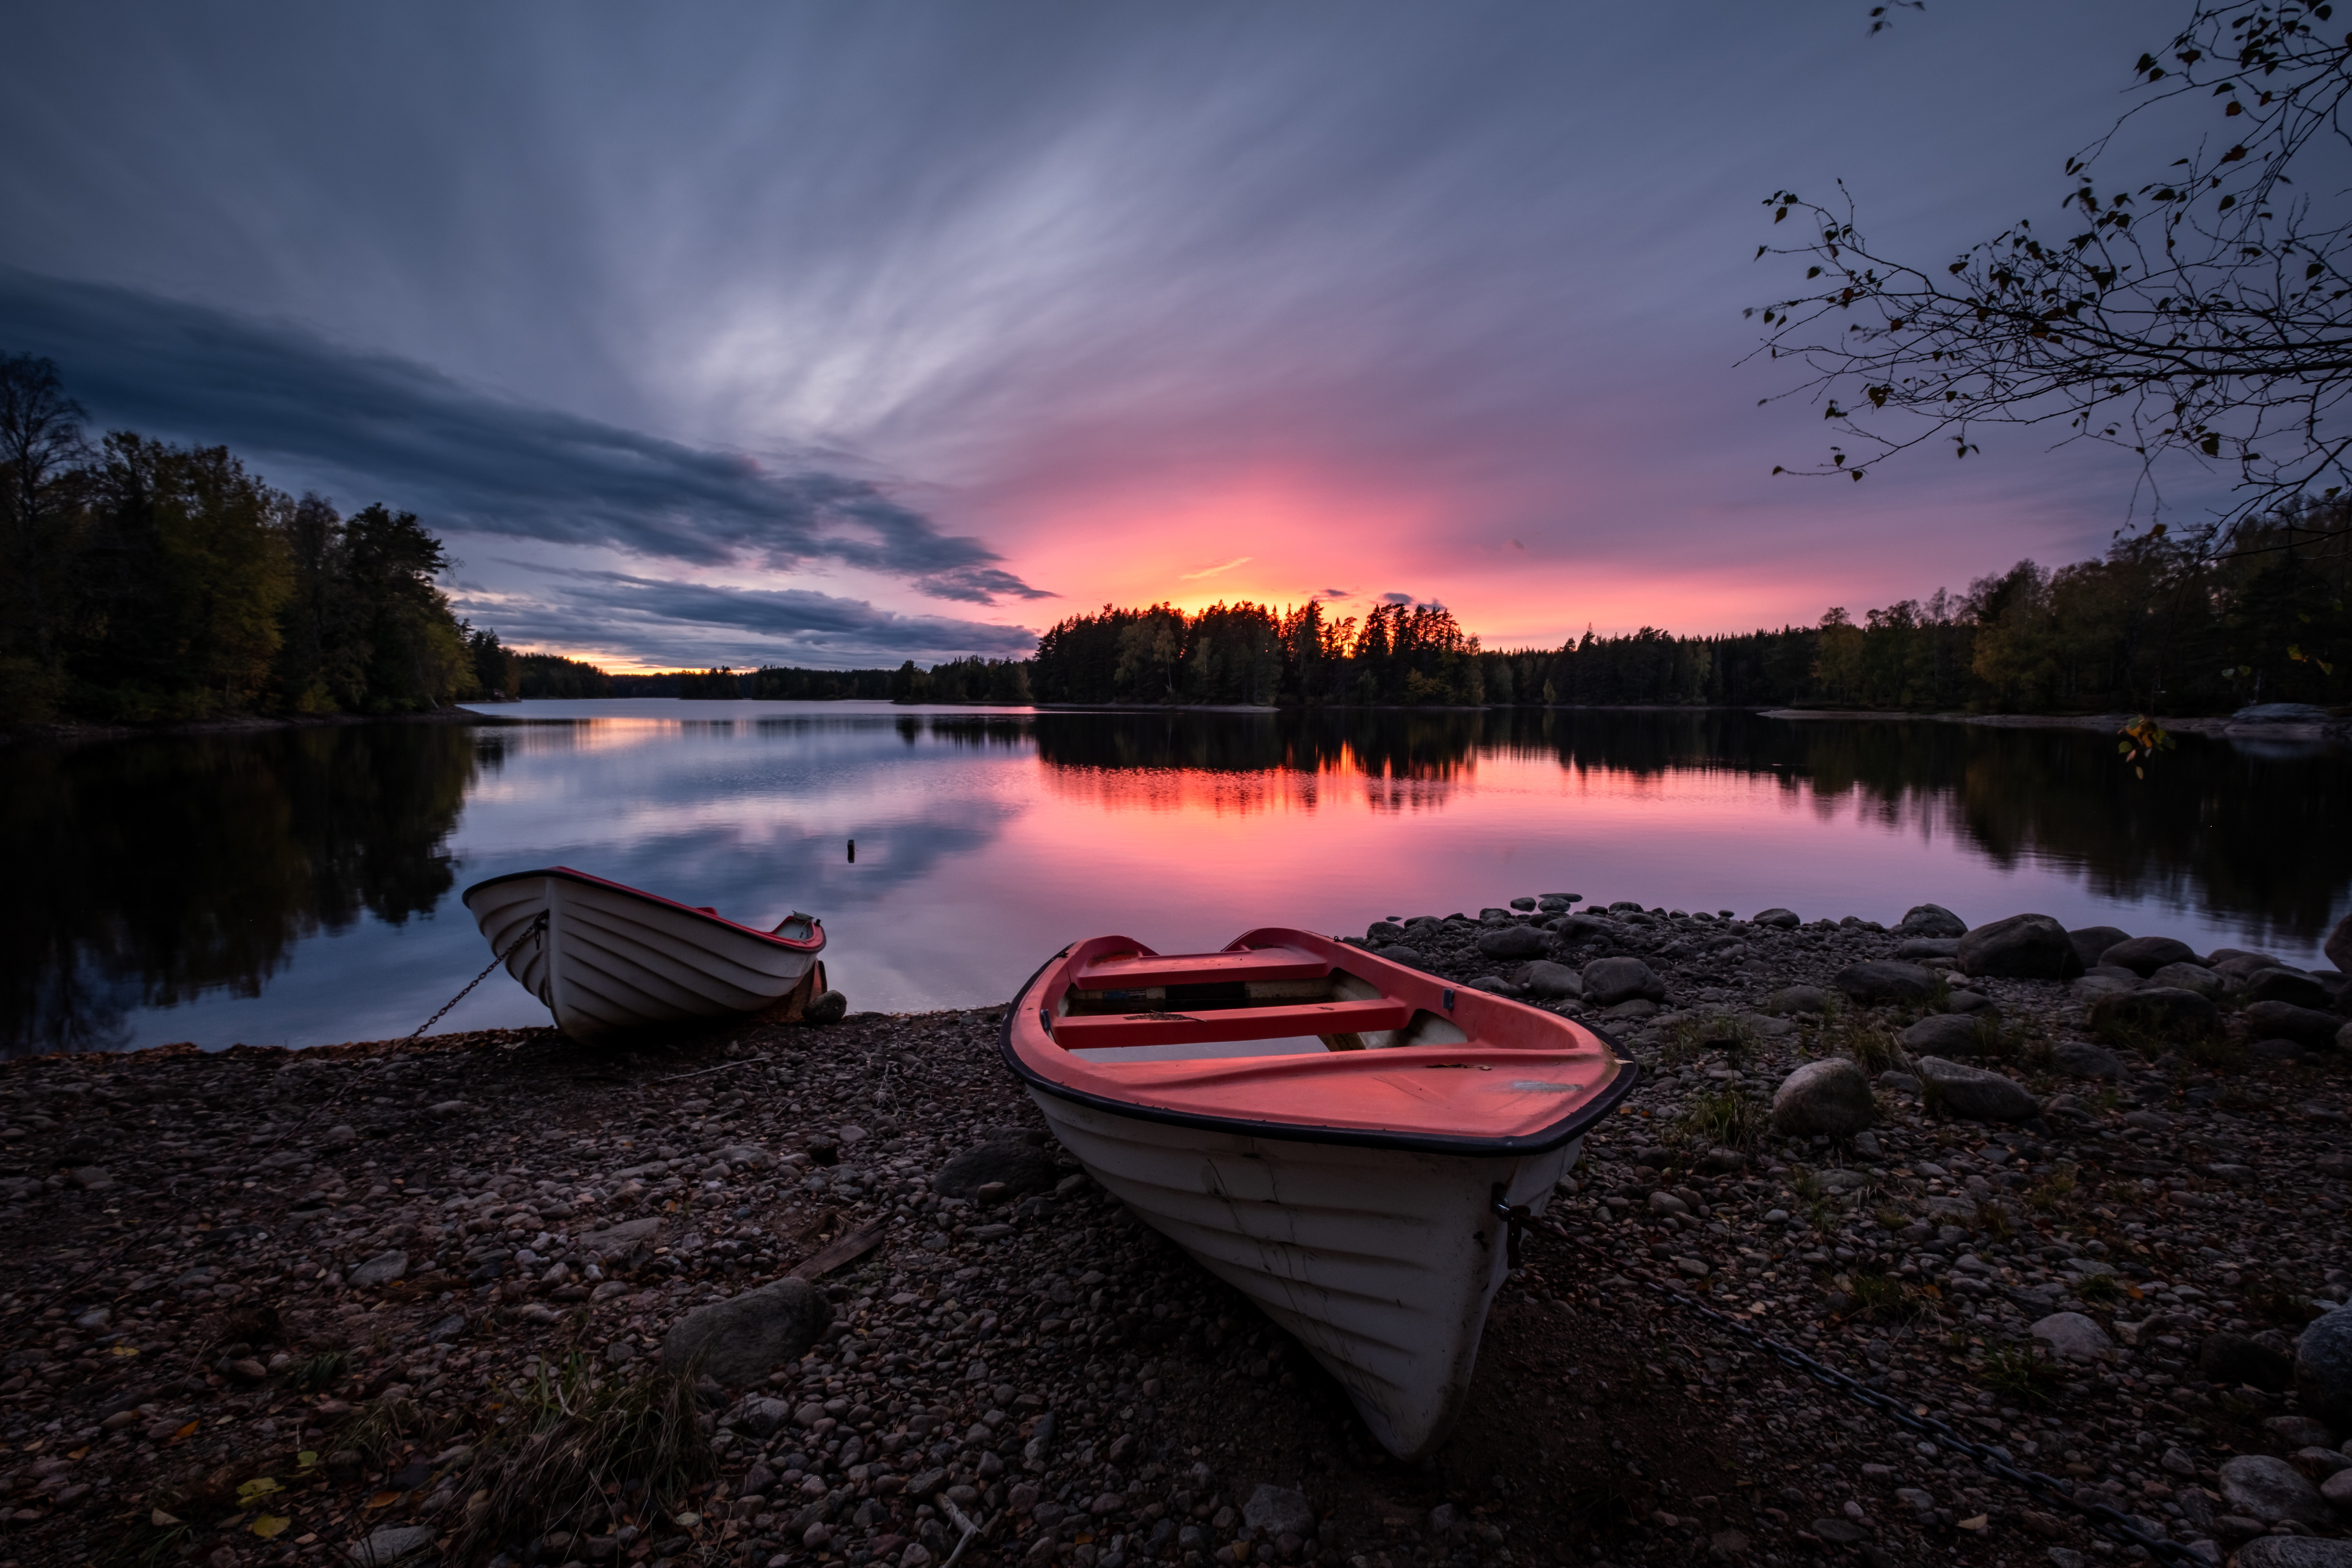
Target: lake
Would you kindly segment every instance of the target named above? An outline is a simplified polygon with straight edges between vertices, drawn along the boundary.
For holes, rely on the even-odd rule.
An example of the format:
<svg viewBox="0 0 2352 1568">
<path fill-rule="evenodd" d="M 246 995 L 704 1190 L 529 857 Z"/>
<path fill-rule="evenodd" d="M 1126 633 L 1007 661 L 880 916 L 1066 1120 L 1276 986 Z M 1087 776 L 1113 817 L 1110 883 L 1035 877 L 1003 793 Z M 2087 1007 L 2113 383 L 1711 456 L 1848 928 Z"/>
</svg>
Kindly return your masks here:
<svg viewBox="0 0 2352 1568">
<path fill-rule="evenodd" d="M 2340 747 L 2186 738 L 2137 780 L 2105 733 L 1916 721 L 1777 720 L 1737 711 L 1047 712 L 647 700 L 500 705 L 488 724 L 382 723 L 12 747 L 0 772 L 10 898 L 0 971 L 0 1050 L 121 1049 L 173 1042 L 305 1045 L 407 1034 L 488 961 L 457 893 L 479 878 L 562 863 L 766 926 L 795 909 L 824 920 L 830 976 L 856 1008 L 893 1011 L 1003 1003 L 1048 954 L 1073 938 L 1118 931 L 1165 951 L 1213 947 L 1263 923 L 1358 934 L 1375 918 L 1468 910 L 1543 892 L 1680 908 L 1895 921 L 1912 903 L 1940 902 L 1973 923 L 2026 910 L 2214 945 L 2258 947 L 2308 966 L 2352 887 L 2352 753 Z M 540 1005 L 503 973 L 491 976 L 436 1027 L 453 1030 L 547 1022 Z"/>
</svg>

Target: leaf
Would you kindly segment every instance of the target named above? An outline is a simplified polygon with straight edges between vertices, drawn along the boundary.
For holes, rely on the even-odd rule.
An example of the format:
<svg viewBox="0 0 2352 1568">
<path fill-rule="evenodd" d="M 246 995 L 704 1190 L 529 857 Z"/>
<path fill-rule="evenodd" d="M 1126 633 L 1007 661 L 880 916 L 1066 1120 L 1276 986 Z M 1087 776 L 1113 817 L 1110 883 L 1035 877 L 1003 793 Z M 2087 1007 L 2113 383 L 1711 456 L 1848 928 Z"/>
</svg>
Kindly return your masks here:
<svg viewBox="0 0 2352 1568">
<path fill-rule="evenodd" d="M 288 1516 L 263 1514 L 256 1519 L 249 1527 L 250 1532 L 265 1540 L 273 1539 L 286 1531 L 291 1525 L 291 1519 Z"/>
<path fill-rule="evenodd" d="M 152 1510 L 151 1514 L 151 1523 L 154 1528 L 164 1529 L 181 1525 L 183 1521 L 159 1508 Z"/>
<path fill-rule="evenodd" d="M 263 1476 L 247 1481 L 237 1488 L 236 1498 L 240 1507 L 252 1507 L 262 1499 L 284 1489 L 273 1477 Z"/>
<path fill-rule="evenodd" d="M 1958 1528 L 1972 1531 L 1982 1531 L 1989 1527 L 1989 1515 L 1979 1514 L 1969 1519 L 1959 1521 Z"/>
<path fill-rule="evenodd" d="M 201 1423 L 197 1421 L 190 1421 L 176 1429 L 166 1441 L 167 1446 L 184 1441 L 197 1432 Z"/>
<path fill-rule="evenodd" d="M 298 1453 L 297 1457 L 299 1465 L 305 1469 L 314 1467 L 319 1461 L 320 1457 L 316 1451 L 304 1450 Z"/>
<path fill-rule="evenodd" d="M 386 1490 L 379 1492 L 369 1499 L 364 1507 L 370 1510 L 387 1507 L 397 1501 L 404 1494 L 397 1491 Z"/>
<path fill-rule="evenodd" d="M 142 1353 L 137 1347 L 124 1344 L 117 1344 L 110 1348 L 110 1354 L 121 1358 L 133 1358 Z"/>
</svg>

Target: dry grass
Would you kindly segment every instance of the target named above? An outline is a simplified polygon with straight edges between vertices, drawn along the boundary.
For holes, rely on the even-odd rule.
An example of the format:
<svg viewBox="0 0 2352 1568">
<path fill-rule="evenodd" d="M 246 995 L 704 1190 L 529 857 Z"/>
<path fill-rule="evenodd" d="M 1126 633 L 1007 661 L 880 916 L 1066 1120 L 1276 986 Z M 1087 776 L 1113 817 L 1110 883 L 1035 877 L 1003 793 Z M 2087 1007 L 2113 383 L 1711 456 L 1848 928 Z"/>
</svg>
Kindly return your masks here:
<svg viewBox="0 0 2352 1568">
<path fill-rule="evenodd" d="M 1678 1122 L 1685 1133 L 1710 1145 L 1747 1151 L 1755 1148 L 1769 1131 L 1770 1110 L 1758 1100 L 1732 1088 L 1698 1095 Z"/>
<path fill-rule="evenodd" d="M 1736 1057 L 1753 1050 L 1760 1044 L 1752 1027 L 1734 1015 L 1719 1011 L 1678 1019 L 1661 1054 L 1664 1063 L 1678 1066 L 1713 1053 Z"/>
</svg>

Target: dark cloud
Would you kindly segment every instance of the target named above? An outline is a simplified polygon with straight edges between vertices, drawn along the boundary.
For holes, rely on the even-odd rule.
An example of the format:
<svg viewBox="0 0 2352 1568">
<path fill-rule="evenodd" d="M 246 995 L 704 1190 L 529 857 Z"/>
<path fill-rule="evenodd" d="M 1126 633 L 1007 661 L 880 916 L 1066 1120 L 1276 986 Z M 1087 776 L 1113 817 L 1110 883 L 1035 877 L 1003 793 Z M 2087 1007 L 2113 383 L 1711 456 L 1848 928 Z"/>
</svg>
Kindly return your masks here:
<svg viewBox="0 0 2352 1568">
<path fill-rule="evenodd" d="M 349 350 L 295 324 L 260 321 L 124 288 L 60 279 L 0 266 L 0 348 L 55 358 L 71 389 L 106 423 L 223 444 L 264 460 L 285 457 L 310 472 L 419 511 L 442 529 L 593 546 L 698 565 L 755 564 L 782 570 L 828 560 L 903 578 L 929 596 L 978 604 L 1053 596 L 1021 581 L 980 539 L 949 534 L 867 479 L 819 471 L 777 472 L 741 454 L 701 449 L 576 416 L 497 398 L 403 358 Z"/>
<path fill-rule="evenodd" d="M 791 662 L 831 668 L 913 658 L 926 662 L 967 656 L 1024 657 L 1034 649 L 1035 637 L 1024 628 L 939 617 L 901 616 L 856 600 L 803 590 L 762 590 L 656 579 L 614 572 L 500 563 L 528 572 L 535 586 L 531 594 L 478 604 L 461 590 L 459 604 L 497 626 L 509 643 L 622 646 L 656 651 L 655 663 Z"/>
</svg>

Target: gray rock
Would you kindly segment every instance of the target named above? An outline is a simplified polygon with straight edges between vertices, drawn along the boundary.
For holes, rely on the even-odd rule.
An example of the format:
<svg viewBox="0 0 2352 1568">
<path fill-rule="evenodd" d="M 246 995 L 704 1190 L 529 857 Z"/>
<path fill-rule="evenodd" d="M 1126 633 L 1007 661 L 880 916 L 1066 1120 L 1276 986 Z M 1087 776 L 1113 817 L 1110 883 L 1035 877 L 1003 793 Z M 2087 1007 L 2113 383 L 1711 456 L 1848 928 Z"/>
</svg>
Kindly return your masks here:
<svg viewBox="0 0 2352 1568">
<path fill-rule="evenodd" d="M 2249 1032 L 2257 1037 L 2290 1039 L 2312 1048 L 2331 1048 L 2337 1032 L 2345 1021 L 2340 1016 L 2279 1001 L 2259 1001 L 2244 1008 L 2243 1015 Z"/>
<path fill-rule="evenodd" d="M 2148 984 L 2156 987 L 2188 990 L 2210 999 L 2219 995 L 2225 985 L 2222 977 L 2203 963 L 2178 963 L 2162 965 L 2147 976 Z"/>
<path fill-rule="evenodd" d="M 1581 984 L 1585 999 L 1603 1007 L 1632 1000 L 1663 1001 L 1665 994 L 1664 984 L 1643 960 L 1628 956 L 1612 956 L 1593 961 L 1581 971 Z"/>
<path fill-rule="evenodd" d="M 1545 999 L 1578 998 L 1582 995 L 1582 983 L 1579 973 L 1569 966 L 1547 960 L 1537 960 L 1528 964 L 1517 976 L 1518 984 L 1528 995 Z"/>
<path fill-rule="evenodd" d="M 1938 981 L 1934 973 L 1917 964 L 1895 961 L 1869 961 L 1850 964 L 1837 973 L 1832 983 L 1843 994 L 1863 1004 L 1919 1002 L 1933 996 Z"/>
<path fill-rule="evenodd" d="M 1950 960 L 1956 959 L 1958 942 L 1956 938 L 1936 938 L 1916 937 L 1905 940 L 1897 945 L 1894 956 L 1904 961 Z"/>
<path fill-rule="evenodd" d="M 1770 994 L 1762 1005 L 1762 1011 L 1769 1015 L 1782 1016 L 1793 1014 L 1819 1014 L 1826 1010 L 1828 1004 L 1827 994 L 1816 986 L 1800 984 L 1783 987 Z"/>
<path fill-rule="evenodd" d="M 1775 1093 L 1772 1112 L 1774 1129 L 1784 1135 L 1804 1137 L 1822 1134 L 1846 1138 L 1873 1124 L 1874 1113 L 1869 1079 L 1861 1068 L 1844 1058 L 1828 1058 L 1807 1063 L 1786 1077 Z"/>
<path fill-rule="evenodd" d="M 1931 1056 L 1915 1063 L 1923 1085 L 1923 1094 L 1930 1108 L 1957 1119 L 1981 1121 L 2011 1122 L 2032 1120 L 2041 1113 L 2038 1103 L 2028 1090 L 2009 1078 Z"/>
<path fill-rule="evenodd" d="M 823 1026 L 839 1022 L 848 1012 L 847 997 L 840 991 L 828 989 L 821 992 L 807 1004 L 803 1015 L 804 1021 L 811 1025 Z"/>
<path fill-rule="evenodd" d="M 377 1530 L 347 1550 L 347 1559 L 356 1568 L 380 1568 L 430 1545 L 437 1533 L 433 1526 L 415 1525 L 388 1527 Z"/>
<path fill-rule="evenodd" d="M 2158 969 L 2172 963 L 2195 962 L 2198 955 L 2188 944 L 2171 937 L 2145 936 L 2126 939 L 2105 950 L 2097 960 L 2098 964 L 2126 968 L 2143 977 L 2149 976 Z"/>
<path fill-rule="evenodd" d="M 1539 895 L 1536 903 L 1540 911 L 1556 913 L 1566 911 L 1581 900 L 1581 896 L 1573 894 L 1551 893 Z"/>
<path fill-rule="evenodd" d="M 1958 1014 L 1935 1014 L 1924 1017 L 1902 1032 L 1899 1038 L 1904 1049 L 1914 1057 L 1928 1055 L 1949 1058 L 1981 1056 L 1990 1039 L 1998 1038 L 1998 1027 L 1989 1021 L 1981 1025 L 1975 1016 Z"/>
<path fill-rule="evenodd" d="M 2234 1555 L 2235 1568 L 2352 1568 L 2352 1542 L 2295 1535 L 2263 1535 L 2245 1542 Z"/>
<path fill-rule="evenodd" d="M 2322 1498 L 2341 1514 L 2352 1515 L 2352 1463 L 2337 1469 L 2319 1484 Z M 2347 1563 L 2352 1563 L 2352 1557 L 2347 1557 Z"/>
<path fill-rule="evenodd" d="M 2324 953 L 2339 972 L 2352 973 L 2352 913 L 2347 913 L 2337 923 L 2325 943 L 2323 949 Z"/>
<path fill-rule="evenodd" d="M 1311 1503 L 1302 1492 L 1263 1483 L 1257 1487 L 1244 1507 L 1244 1522 L 1251 1528 L 1266 1531 L 1270 1536 L 1291 1535 L 1306 1538 L 1315 1533 L 1317 1518 Z"/>
<path fill-rule="evenodd" d="M 1534 911 L 1538 906 L 1538 900 L 1532 896 L 1525 896 L 1509 900 L 1511 909 L 1520 911 Z"/>
<path fill-rule="evenodd" d="M 1377 947 L 1398 942 L 1405 936 L 1405 930 L 1402 925 L 1388 921 L 1372 921 L 1368 927 L 1365 939 L 1368 944 Z"/>
<path fill-rule="evenodd" d="M 1998 1022 L 1998 1009 L 1990 998 L 1978 992 L 1964 989 L 1950 992 L 1946 998 L 1946 1005 L 1949 1012 L 1956 1014 L 1983 1014 L 1991 1016 Z"/>
<path fill-rule="evenodd" d="M 2060 1072 L 2074 1077 L 2112 1080 L 2120 1079 L 2124 1071 L 2121 1058 L 2106 1048 L 2084 1042 L 2065 1041 L 2053 1047 L 2053 1062 Z"/>
<path fill-rule="evenodd" d="M 2067 1310 L 2048 1315 L 2030 1325 L 2030 1336 L 2049 1345 L 2053 1353 L 2060 1357 L 2086 1360 L 2103 1359 L 2114 1353 L 2114 1342 L 2094 1320 L 2083 1314 Z"/>
<path fill-rule="evenodd" d="M 2088 1017 L 2094 1028 L 2126 1034 L 2145 1034 L 2168 1038 L 2196 1038 L 2210 1032 L 2218 1017 L 2213 1003 L 2195 992 L 2145 984 L 2136 990 L 2102 995 L 2093 1002 Z"/>
<path fill-rule="evenodd" d="M 795 1362 L 815 1342 L 832 1321 L 832 1308 L 822 1289 L 796 1277 L 788 1277 L 723 1301 L 698 1308 L 679 1320 L 664 1341 L 660 1365 L 672 1375 L 699 1370 L 723 1385 L 739 1387 L 763 1380 L 771 1371 Z"/>
<path fill-rule="evenodd" d="M 1391 943 L 1372 949 L 1373 955 L 1392 963 L 1417 969 L 1425 969 L 1427 964 L 1423 953 L 1417 948 L 1402 943 Z"/>
<path fill-rule="evenodd" d="M 352 1268 L 346 1282 L 354 1287 L 370 1288 L 378 1287 L 397 1281 L 405 1275 L 409 1262 L 408 1255 L 404 1251 L 395 1249 L 380 1254 Z"/>
<path fill-rule="evenodd" d="M 2238 1454 L 2220 1466 L 2221 1489 L 2234 1511 L 2270 1524 L 2289 1521 L 2317 1529 L 2333 1523 L 2332 1511 L 2309 1480 L 2290 1464 L 2273 1456 Z"/>
<path fill-rule="evenodd" d="M 2334 1005 L 2331 994 L 2317 979 L 2305 973 L 2282 966 L 2260 970 L 2248 976 L 2242 999 L 2250 1004 L 2281 1003 L 2309 1009 L 2325 1009 Z"/>
<path fill-rule="evenodd" d="M 1516 998 L 1522 994 L 1521 989 L 1517 984 L 1500 976 L 1487 975 L 1472 978 L 1463 983 L 1465 986 L 1495 994 Z"/>
<path fill-rule="evenodd" d="M 982 1186 L 993 1183 L 1003 1183 L 1005 1198 L 1014 1199 L 1053 1188 L 1061 1175 L 1051 1154 L 1031 1143 L 1006 1139 L 962 1152 L 948 1160 L 932 1177 L 932 1188 L 943 1196 L 968 1199 L 975 1197 Z"/>
<path fill-rule="evenodd" d="M 2299 1062 L 2310 1054 L 2309 1048 L 2292 1039 L 2273 1038 L 2253 1041 L 2247 1048 L 2247 1057 L 2254 1062 L 2266 1064 Z"/>
<path fill-rule="evenodd" d="M 2095 926 L 2068 932 L 2070 943 L 2075 948 L 2079 959 L 2085 968 L 2095 966 L 2107 949 L 2130 939 L 2129 933 L 2113 926 Z"/>
<path fill-rule="evenodd" d="M 1780 929 L 1794 929 L 1802 922 L 1794 912 L 1784 908 L 1776 907 L 1762 911 L 1752 917 L 1751 923 Z"/>
<path fill-rule="evenodd" d="M 2085 967 L 2063 926 L 2047 915 L 2025 913 L 1974 928 L 1960 938 L 1957 957 L 1963 972 L 1971 976 L 2071 980 Z"/>
<path fill-rule="evenodd" d="M 1895 932 L 1902 935 L 1929 938 L 1957 938 L 1964 934 L 1968 928 L 1966 922 L 1948 909 L 1929 903 L 1916 906 L 1909 910 L 1895 928 Z"/>
<path fill-rule="evenodd" d="M 2352 1022 L 2348 1022 L 2338 1030 L 2334 1042 L 2335 1047 L 2338 1052 L 2352 1056 Z"/>
<path fill-rule="evenodd" d="M 1923 1089 L 1923 1084 L 1918 1078 L 1911 1074 L 1894 1069 L 1886 1069 L 1878 1074 L 1875 1081 L 1885 1088 L 1907 1094 L 1919 1095 Z"/>
<path fill-rule="evenodd" d="M 2324 1315 L 2307 1326 L 2295 1344 L 2294 1373 L 2301 1412 L 2338 1430 L 2352 1429 L 2352 1308 L 2340 1308 Z"/>
<path fill-rule="evenodd" d="M 355 1129 L 349 1124 L 339 1124 L 327 1130 L 316 1146 L 320 1152 L 331 1152 L 355 1146 L 359 1140 Z"/>
<path fill-rule="evenodd" d="M 1502 926 L 1481 933 L 1475 943 L 1478 952 L 1487 957 L 1499 960 L 1527 960 L 1539 957 L 1548 951 L 1550 940 L 1542 929 L 1531 924 L 1519 923 Z"/>
<path fill-rule="evenodd" d="M 2242 1333 L 2224 1331 L 2207 1335 L 2199 1349 L 2199 1371 L 2208 1381 L 2232 1385 L 2246 1385 L 2275 1393 L 2286 1390 L 2294 1377 L 2294 1358 Z"/>
<path fill-rule="evenodd" d="M 752 1397 L 744 1402 L 736 1417 L 736 1424 L 763 1438 L 769 1436 L 793 1417 L 792 1406 L 783 1400 L 767 1397 Z"/>
<path fill-rule="evenodd" d="M 623 1261 L 643 1253 L 649 1254 L 664 1226 L 659 1217 L 646 1217 L 616 1224 L 583 1235 L 577 1242 L 578 1250 L 589 1260 L 603 1266 Z"/>
</svg>

